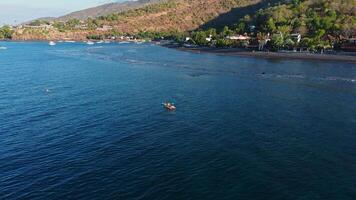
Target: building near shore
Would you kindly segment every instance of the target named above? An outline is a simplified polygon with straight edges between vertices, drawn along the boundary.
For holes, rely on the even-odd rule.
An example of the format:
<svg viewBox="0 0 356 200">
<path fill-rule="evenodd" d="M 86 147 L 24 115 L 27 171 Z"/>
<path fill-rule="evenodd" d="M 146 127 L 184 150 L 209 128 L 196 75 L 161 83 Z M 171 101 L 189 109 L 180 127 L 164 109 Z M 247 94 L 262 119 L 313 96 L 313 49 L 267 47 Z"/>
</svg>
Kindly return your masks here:
<svg viewBox="0 0 356 200">
<path fill-rule="evenodd" d="M 113 29 L 113 27 L 108 25 L 103 25 L 103 26 L 96 29 L 98 31 L 109 31 Z"/>
<path fill-rule="evenodd" d="M 302 37 L 300 33 L 294 33 L 290 35 L 293 41 L 297 42 L 298 43 L 301 41 Z"/>
<path fill-rule="evenodd" d="M 36 26 L 32 25 L 25 25 L 18 28 L 26 28 L 37 29 L 41 29 L 48 30 L 53 29 L 53 26 L 50 24 L 44 24 Z"/>
<path fill-rule="evenodd" d="M 227 36 L 226 39 L 234 40 L 241 41 L 247 41 L 251 39 L 251 37 L 243 35 L 235 35 L 233 36 Z"/>
</svg>

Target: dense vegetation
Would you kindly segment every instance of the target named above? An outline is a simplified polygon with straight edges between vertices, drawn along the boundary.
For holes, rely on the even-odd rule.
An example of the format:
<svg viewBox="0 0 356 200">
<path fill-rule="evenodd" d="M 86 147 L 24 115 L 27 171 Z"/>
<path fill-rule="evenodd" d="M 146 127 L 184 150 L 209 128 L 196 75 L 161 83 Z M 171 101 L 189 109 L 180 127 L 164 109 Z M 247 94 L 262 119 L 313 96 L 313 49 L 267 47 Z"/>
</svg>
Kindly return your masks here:
<svg viewBox="0 0 356 200">
<path fill-rule="evenodd" d="M 171 0 L 170 1 L 164 2 L 163 3 L 151 4 L 144 7 L 126 11 L 125 12 L 115 13 L 110 14 L 106 16 L 101 16 L 97 18 L 97 19 L 105 21 L 115 21 L 128 17 L 134 17 L 141 16 L 154 13 L 161 12 L 169 9 L 174 8 L 179 4 L 175 1 Z"/>
<path fill-rule="evenodd" d="M 140 38 L 149 38 L 153 39 L 164 38 L 173 38 L 180 43 L 187 42 L 186 37 L 190 38 L 189 42 L 201 46 L 232 47 L 246 47 L 253 42 L 255 46 L 266 41 L 270 41 L 265 45 L 271 50 L 303 48 L 313 51 L 335 48 L 339 47 L 343 40 L 356 35 L 356 1 L 352 0 L 293 0 L 286 3 L 281 3 L 259 10 L 236 21 L 234 25 L 230 27 L 226 26 L 221 30 L 217 30 L 213 28 L 208 28 L 204 30 L 198 30 L 187 33 L 180 33 L 176 31 L 167 32 L 141 31 L 136 36 Z M 249 36 L 255 41 L 232 41 L 226 37 L 239 34 Z M 237 1 L 222 1 L 221 6 L 229 8 L 233 7 Z M 296 35 L 300 34 L 301 40 L 292 37 L 293 32 Z M 133 13 L 142 12 L 142 9 L 131 11 Z M 129 16 L 126 13 L 122 16 Z"/>
<path fill-rule="evenodd" d="M 257 30 L 262 36 L 268 33 L 273 34 L 272 41 L 271 40 L 273 47 L 278 48 L 289 46 L 295 46 L 299 45 L 306 46 L 312 49 L 330 48 L 335 44 L 336 44 L 343 38 L 347 38 L 356 33 L 356 10 L 354 9 L 356 6 L 356 1 L 352 0 L 309 0 L 305 1 L 297 0 L 293 0 L 292 3 L 273 7 L 260 11 L 250 20 L 244 20 L 240 21 L 237 27 L 243 27 L 244 24 L 255 23 Z M 292 41 L 290 37 L 291 33 L 300 33 L 303 37 L 301 44 L 295 44 L 295 41 Z M 238 29 L 239 32 L 246 32 L 246 29 Z"/>
<path fill-rule="evenodd" d="M 226 35 L 241 34 L 247 34 L 255 37 L 259 40 L 270 38 L 269 47 L 276 50 L 281 48 L 288 49 L 299 47 L 305 47 L 311 50 L 318 50 L 336 47 L 341 43 L 343 39 L 356 35 L 356 6 L 356 1 L 352 0 L 294 0 L 287 4 L 280 4 L 257 12 L 253 15 L 248 15 L 236 22 L 234 26 L 230 27 L 225 27 L 220 34 L 216 35 L 216 46 L 244 46 L 244 43 L 234 43 L 226 39 Z M 212 45 L 204 39 L 211 34 L 211 30 L 192 32 L 192 42 L 201 45 Z M 302 35 L 302 39 L 299 43 L 290 36 L 294 33 Z"/>
<path fill-rule="evenodd" d="M 12 38 L 13 30 L 9 27 L 11 26 L 4 26 L 0 28 L 0 39 L 10 39 Z"/>
<path fill-rule="evenodd" d="M 229 12 L 233 8 L 242 8 L 260 3 L 262 0 L 208 0 L 204 1 L 198 0 L 169 0 L 139 8 L 95 18 L 89 18 L 83 21 L 76 19 L 70 19 L 66 21 L 55 21 L 51 23 L 44 20 L 37 20 L 31 23 L 30 26 L 52 25 L 54 30 L 64 34 L 76 32 L 85 34 L 85 38 L 100 40 L 114 36 L 134 36 L 135 38 L 153 40 L 172 39 L 180 43 L 189 43 L 201 46 L 232 47 L 248 47 L 262 45 L 270 50 L 306 48 L 313 51 L 339 47 L 343 40 L 356 35 L 356 0 L 306 0 L 272 1 L 278 4 L 269 4 L 267 8 L 258 10 L 249 10 L 247 16 L 233 18 L 231 25 L 218 29 L 202 26 L 223 13 Z M 0 29 L 0 38 L 11 38 L 13 31 L 7 26 Z M 234 35 L 245 35 L 252 39 L 240 41 L 227 38 Z M 293 37 L 293 33 L 302 35 L 300 41 Z M 32 34 L 30 33 L 42 34 L 35 31 L 26 30 L 22 33 Z M 105 30 L 104 26 L 113 27 Z M 45 32 L 46 38 L 49 33 Z"/>
</svg>

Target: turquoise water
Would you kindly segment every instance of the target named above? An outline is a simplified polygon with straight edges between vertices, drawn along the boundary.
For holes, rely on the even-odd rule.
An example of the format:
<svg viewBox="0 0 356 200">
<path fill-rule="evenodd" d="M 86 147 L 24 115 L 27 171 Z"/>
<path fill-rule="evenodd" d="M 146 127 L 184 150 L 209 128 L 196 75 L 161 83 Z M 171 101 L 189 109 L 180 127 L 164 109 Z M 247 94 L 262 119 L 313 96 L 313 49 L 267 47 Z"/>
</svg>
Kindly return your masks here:
<svg viewBox="0 0 356 200">
<path fill-rule="evenodd" d="M 7 48 L 0 51 L 0 199 L 237 199 L 356 199 L 356 66 L 347 63 L 247 58 L 183 52 L 148 44 L 115 44 L 93 45 L 60 43 L 52 47 L 45 43 L 25 42 L 0 42 Z M 174 101 L 177 106 L 177 112 L 167 112 L 160 104 L 165 101 Z"/>
</svg>

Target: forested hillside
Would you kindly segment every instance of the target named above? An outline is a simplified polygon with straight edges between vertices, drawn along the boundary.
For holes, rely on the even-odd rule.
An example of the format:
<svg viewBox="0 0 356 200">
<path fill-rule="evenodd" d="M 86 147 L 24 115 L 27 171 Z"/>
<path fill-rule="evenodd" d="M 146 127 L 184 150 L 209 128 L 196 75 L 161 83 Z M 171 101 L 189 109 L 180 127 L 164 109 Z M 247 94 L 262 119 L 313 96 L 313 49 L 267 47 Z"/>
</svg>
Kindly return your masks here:
<svg viewBox="0 0 356 200">
<path fill-rule="evenodd" d="M 256 38 L 260 42 L 269 41 L 268 46 L 272 49 L 283 49 L 300 48 L 304 47 L 313 50 L 333 48 L 337 48 L 349 38 L 356 36 L 356 1 L 352 0 L 295 0 L 282 3 L 252 12 L 242 17 L 231 25 L 226 27 L 218 34 L 215 34 L 211 43 L 204 39 L 217 31 L 208 26 L 203 29 L 191 33 L 192 41 L 195 44 L 207 46 L 215 42 L 219 46 L 247 46 L 246 42 L 239 43 L 235 43 L 225 38 L 230 35 L 245 35 Z"/>
<path fill-rule="evenodd" d="M 254 37 L 257 43 L 266 40 L 271 49 L 306 47 L 313 49 L 322 49 L 340 46 L 342 41 L 356 35 L 356 0 L 350 0 L 162 0 L 152 1 L 142 0 L 141 2 L 152 2 L 142 7 L 119 12 L 113 12 L 107 15 L 81 20 L 74 18 L 64 21 L 56 21 L 52 22 L 40 21 L 31 22 L 31 27 L 18 28 L 11 36 L 15 39 L 22 40 L 35 39 L 46 40 L 72 39 L 76 40 L 95 39 L 103 39 L 111 36 L 130 35 L 143 38 L 153 39 L 161 38 L 162 36 L 174 38 L 183 42 L 186 36 L 192 37 L 191 43 L 204 46 L 237 46 L 242 47 L 250 44 Z M 236 43 L 227 38 L 233 35 L 245 35 L 252 40 Z M 296 34 L 301 38 L 295 41 Z"/>
</svg>

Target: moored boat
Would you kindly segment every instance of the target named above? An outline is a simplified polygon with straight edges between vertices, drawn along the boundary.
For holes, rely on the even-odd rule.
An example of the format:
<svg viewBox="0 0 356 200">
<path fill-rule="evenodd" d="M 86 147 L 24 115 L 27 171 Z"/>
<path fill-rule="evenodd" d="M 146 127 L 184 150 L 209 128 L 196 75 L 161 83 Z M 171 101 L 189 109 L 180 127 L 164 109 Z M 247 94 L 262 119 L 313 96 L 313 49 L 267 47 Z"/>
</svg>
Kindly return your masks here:
<svg viewBox="0 0 356 200">
<path fill-rule="evenodd" d="M 57 44 L 53 41 L 50 41 L 48 44 L 51 46 L 55 46 Z"/>
<path fill-rule="evenodd" d="M 171 111 L 175 111 L 176 110 L 176 106 L 172 103 L 166 102 L 168 103 L 164 103 L 162 104 L 167 110 Z"/>
</svg>

